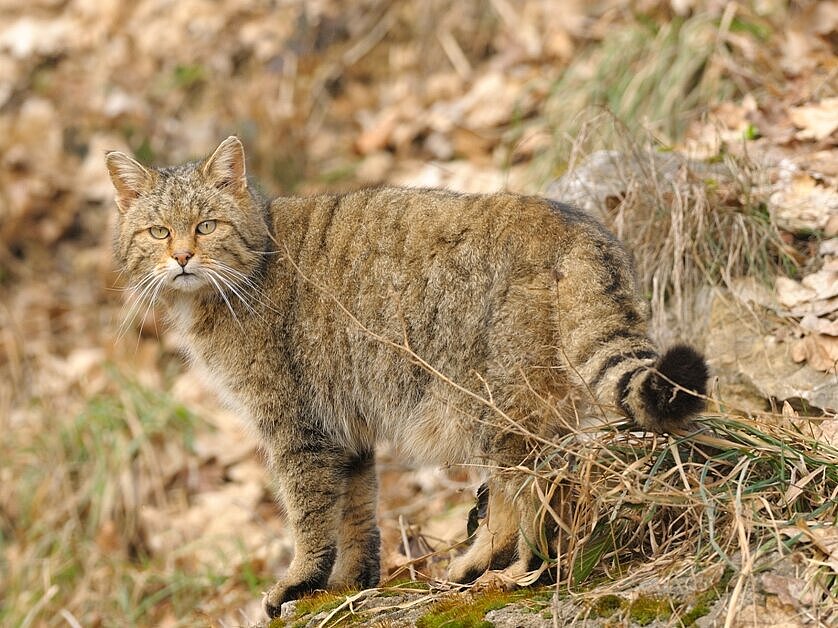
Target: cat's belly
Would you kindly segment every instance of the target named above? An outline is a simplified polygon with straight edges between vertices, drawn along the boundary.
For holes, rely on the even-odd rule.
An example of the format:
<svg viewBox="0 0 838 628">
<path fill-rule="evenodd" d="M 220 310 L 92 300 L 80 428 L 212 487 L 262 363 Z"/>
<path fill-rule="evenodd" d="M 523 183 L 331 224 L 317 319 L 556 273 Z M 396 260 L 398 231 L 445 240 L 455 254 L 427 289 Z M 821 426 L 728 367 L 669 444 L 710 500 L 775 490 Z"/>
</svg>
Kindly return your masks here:
<svg viewBox="0 0 838 628">
<path fill-rule="evenodd" d="M 428 395 L 413 404 L 402 399 L 378 399 L 379 404 L 373 404 L 367 399 L 368 414 L 363 423 L 365 430 L 348 435 L 351 441 L 371 437 L 378 441 L 387 441 L 412 461 L 419 464 L 442 465 L 460 464 L 472 460 L 475 449 L 474 438 L 477 432 L 469 423 L 470 419 L 458 409 L 438 396 Z M 369 405 L 380 405 L 374 409 Z"/>
</svg>

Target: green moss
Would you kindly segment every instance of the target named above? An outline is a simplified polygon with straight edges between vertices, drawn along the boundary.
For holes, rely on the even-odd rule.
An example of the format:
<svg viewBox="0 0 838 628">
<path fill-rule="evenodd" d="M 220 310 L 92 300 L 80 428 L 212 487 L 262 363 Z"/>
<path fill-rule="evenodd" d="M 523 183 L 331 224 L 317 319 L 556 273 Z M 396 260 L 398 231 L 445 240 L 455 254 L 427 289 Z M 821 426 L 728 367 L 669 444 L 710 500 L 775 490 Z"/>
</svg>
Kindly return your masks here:
<svg viewBox="0 0 838 628">
<path fill-rule="evenodd" d="M 385 583 L 378 592 L 378 597 L 391 597 L 404 595 L 406 590 L 412 591 L 419 590 L 430 590 L 429 586 L 426 582 L 418 581 L 413 581 L 408 578 Z"/>
<path fill-rule="evenodd" d="M 173 78 L 175 86 L 181 89 L 189 90 L 206 81 L 207 73 L 205 68 L 199 64 L 179 64 L 174 69 Z"/>
<path fill-rule="evenodd" d="M 696 620 L 708 614 L 713 604 L 719 597 L 719 591 L 713 587 L 698 594 L 689 606 L 689 610 L 681 614 L 679 618 L 682 626 L 691 626 L 695 624 Z"/>
<path fill-rule="evenodd" d="M 523 590 L 508 592 L 494 590 L 474 595 L 465 594 L 448 597 L 432 605 L 428 613 L 418 619 L 416 624 L 417 628 L 490 628 L 494 625 L 485 618 L 486 613 L 505 607 L 514 602 L 526 599 L 534 599 L 533 590 Z"/>
<path fill-rule="evenodd" d="M 687 611 L 681 614 L 679 619 L 682 626 L 691 626 L 695 624 L 698 619 L 708 614 L 714 604 L 725 590 L 732 577 L 734 572 L 730 569 L 726 569 L 723 574 L 718 583 L 702 592 L 698 593 L 690 604 Z"/>
<path fill-rule="evenodd" d="M 708 614 L 710 610 L 710 602 L 698 601 L 685 613 L 681 614 L 679 618 L 681 625 L 686 626 L 693 626 L 698 619 Z"/>
<path fill-rule="evenodd" d="M 650 597 L 640 597 L 632 601 L 628 607 L 628 616 L 630 620 L 642 626 L 647 625 L 658 619 L 663 620 L 668 619 L 672 613 L 672 609 L 669 600 L 665 598 L 649 596 Z"/>
<path fill-rule="evenodd" d="M 315 615 L 333 610 L 339 606 L 345 601 L 348 594 L 347 592 L 340 593 L 325 591 L 321 591 L 303 597 L 297 600 L 295 611 L 294 618 L 300 618 L 309 615 Z"/>
<path fill-rule="evenodd" d="M 608 595 L 604 595 L 596 599 L 591 606 L 591 614 L 596 617 L 603 618 L 612 616 L 619 610 L 626 606 L 626 601 L 619 596 L 610 594 Z"/>
</svg>

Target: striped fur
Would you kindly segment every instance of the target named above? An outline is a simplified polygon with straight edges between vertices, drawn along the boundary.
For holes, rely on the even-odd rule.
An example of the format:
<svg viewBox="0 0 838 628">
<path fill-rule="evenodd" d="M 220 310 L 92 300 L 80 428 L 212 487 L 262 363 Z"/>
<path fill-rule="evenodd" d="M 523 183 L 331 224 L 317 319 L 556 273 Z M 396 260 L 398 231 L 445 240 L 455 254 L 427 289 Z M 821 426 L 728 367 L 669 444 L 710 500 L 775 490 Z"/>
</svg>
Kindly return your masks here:
<svg viewBox="0 0 838 628">
<path fill-rule="evenodd" d="M 106 161 L 117 193 L 118 227 L 114 243 L 115 256 L 135 287 L 134 313 L 155 299 L 167 304 L 171 326 L 190 360 L 209 376 L 215 389 L 246 418 L 263 445 L 296 542 L 296 554 L 288 571 L 266 596 L 265 609 L 273 617 L 283 602 L 323 586 L 375 586 L 379 577 L 374 446 L 382 438 L 396 443 L 406 455 L 425 463 L 490 466 L 488 515 L 469 550 L 450 565 L 450 578 L 466 582 L 488 568 L 504 566 L 506 576 L 517 577 L 533 566 L 532 539 L 538 539 L 535 498 L 520 490 L 525 476 L 504 469 L 532 463 L 532 444 L 523 431 L 547 438 L 574 428 L 588 401 L 631 417 L 641 426 L 658 431 L 684 424 L 702 403 L 683 389 L 704 393 L 707 373 L 703 358 L 684 346 L 660 355 L 647 336 L 646 303 L 638 295 L 628 253 L 602 225 L 576 209 L 536 197 L 509 194 L 469 195 L 437 190 L 375 188 L 345 195 L 263 200 L 248 186 L 242 145 L 230 137 L 207 160 L 164 169 L 145 168 L 124 154 L 109 153 Z"/>
</svg>

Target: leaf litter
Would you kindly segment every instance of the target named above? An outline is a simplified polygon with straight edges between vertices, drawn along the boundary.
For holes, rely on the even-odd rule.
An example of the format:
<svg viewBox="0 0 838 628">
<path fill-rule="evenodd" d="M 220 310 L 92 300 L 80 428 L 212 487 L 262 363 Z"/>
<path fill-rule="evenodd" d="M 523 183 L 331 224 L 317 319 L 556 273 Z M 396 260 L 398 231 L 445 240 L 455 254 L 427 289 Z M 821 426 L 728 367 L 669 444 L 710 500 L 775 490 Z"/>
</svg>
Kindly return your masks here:
<svg viewBox="0 0 838 628">
<path fill-rule="evenodd" d="M 192 158 L 232 131 L 248 144 L 249 165 L 270 191 L 302 193 L 384 182 L 477 191 L 558 192 L 605 219 L 635 251 L 659 339 L 674 339 L 704 320 L 707 351 L 719 377 L 718 415 L 707 415 L 716 439 L 742 438 L 731 451 L 756 454 L 754 468 L 735 458 L 723 462 L 750 491 L 747 498 L 712 493 L 692 503 L 706 480 L 688 453 L 632 480 L 633 500 L 613 499 L 621 465 L 602 472 L 599 485 L 564 487 L 594 496 L 596 519 L 575 519 L 588 533 L 607 520 L 614 540 L 596 544 L 590 534 L 579 534 L 575 555 L 607 578 L 592 591 L 569 590 L 572 602 L 552 616 L 589 617 L 585 599 L 612 590 L 633 600 L 642 598 L 643 573 L 653 590 L 667 571 L 688 573 L 679 553 L 704 542 L 709 588 L 721 582 L 719 551 L 747 574 L 749 543 L 772 530 L 779 555 L 796 557 L 792 572 L 769 570 L 752 584 L 742 579 L 737 599 L 722 596 L 707 618 L 774 616 L 780 621 L 826 621 L 821 601 L 834 598 L 834 531 L 829 525 L 832 465 L 817 443 L 836 444 L 836 262 L 838 258 L 834 62 L 829 48 L 838 23 L 831 3 L 809 3 L 796 9 L 650 1 L 629 10 L 630 2 L 564 3 L 560 21 L 550 2 L 395 3 L 375 0 L 353 3 L 180 2 L 173 5 L 147 0 L 134 3 L 43 0 L 5 8 L 0 24 L 0 233 L 0 431 L 4 456 L 0 464 L 0 620 L 14 624 L 242 625 L 260 618 L 258 595 L 288 563 L 292 549 L 253 440 L 182 367 L 156 312 L 116 342 L 122 298 L 107 248 L 112 192 L 101 158 L 107 149 L 129 150 L 145 161 L 172 163 Z M 435 473 L 412 468 L 387 449 L 380 451 L 384 576 L 441 579 L 453 544 L 462 540 L 476 478 L 467 468 Z M 626 460 L 663 460 L 668 443 L 614 432 L 578 461 L 590 465 L 613 447 Z M 646 40 L 676 72 L 666 81 L 652 58 L 627 54 Z M 632 81 L 612 73 L 623 58 L 636 65 Z M 624 541 L 620 520 L 642 525 L 640 535 Z M 804 526 L 778 514 L 792 502 L 806 521 Z M 680 218 L 664 228 L 654 217 L 661 207 Z M 691 612 L 689 596 L 675 596 L 677 613 Z M 795 456 L 773 459 L 779 441 Z M 707 238 L 694 248 L 682 247 L 697 235 Z M 766 403 L 784 410 L 765 414 Z"/>
</svg>

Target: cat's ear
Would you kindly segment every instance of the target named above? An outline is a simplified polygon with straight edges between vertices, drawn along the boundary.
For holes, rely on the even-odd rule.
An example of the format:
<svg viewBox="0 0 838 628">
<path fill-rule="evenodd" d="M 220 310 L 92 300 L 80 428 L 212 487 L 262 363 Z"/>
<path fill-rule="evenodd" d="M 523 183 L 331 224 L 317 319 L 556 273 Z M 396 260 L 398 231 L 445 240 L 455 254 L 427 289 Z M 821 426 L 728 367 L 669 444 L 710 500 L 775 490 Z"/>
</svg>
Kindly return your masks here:
<svg viewBox="0 0 838 628">
<path fill-rule="evenodd" d="M 128 211 L 134 201 L 143 193 L 149 190 L 153 183 L 153 176 L 151 172 L 126 154 L 116 151 L 106 153 L 106 164 L 111 180 L 116 192 L 116 202 L 119 209 L 123 213 Z"/>
<path fill-rule="evenodd" d="M 235 193 L 243 191 L 247 187 L 244 149 L 240 140 L 234 136 L 230 136 L 222 142 L 214 152 L 206 161 L 201 170 L 203 174 L 209 183 L 219 189 L 225 189 Z"/>
</svg>

